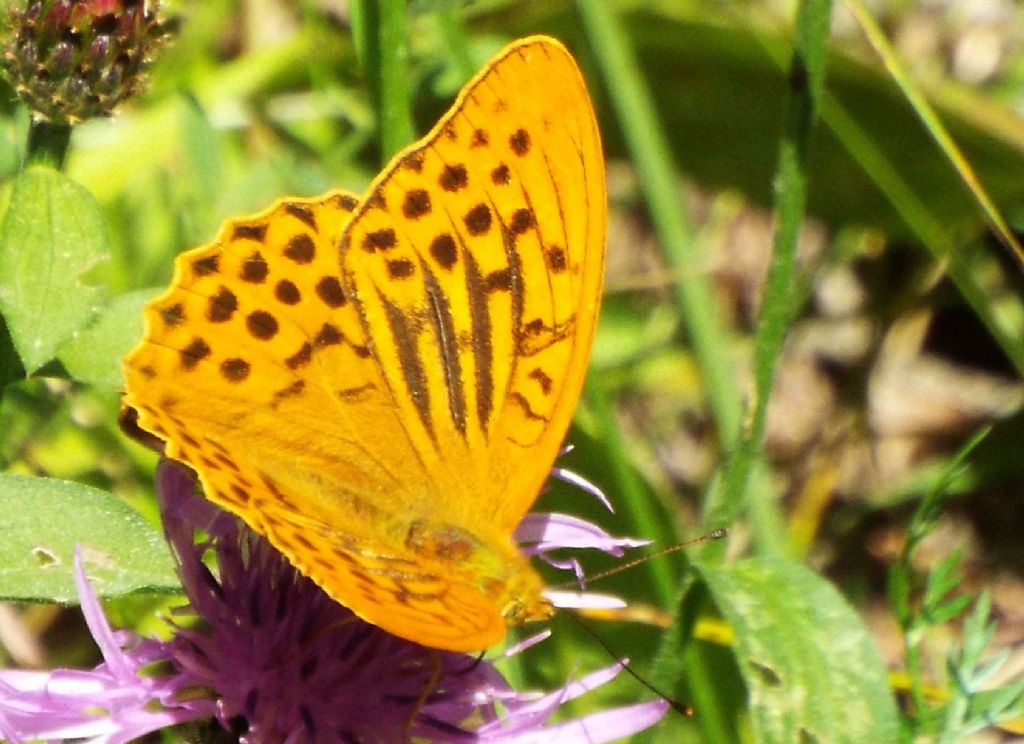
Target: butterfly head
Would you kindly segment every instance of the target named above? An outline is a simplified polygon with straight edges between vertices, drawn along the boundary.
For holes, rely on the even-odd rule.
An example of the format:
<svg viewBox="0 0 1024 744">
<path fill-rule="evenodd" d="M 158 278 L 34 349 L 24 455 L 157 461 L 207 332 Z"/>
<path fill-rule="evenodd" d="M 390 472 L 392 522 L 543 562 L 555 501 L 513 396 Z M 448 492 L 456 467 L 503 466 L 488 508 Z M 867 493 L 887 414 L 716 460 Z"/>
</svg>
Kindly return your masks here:
<svg viewBox="0 0 1024 744">
<path fill-rule="evenodd" d="M 508 626 L 517 626 L 527 622 L 536 622 L 550 619 L 554 613 L 554 607 L 551 602 L 543 593 L 545 587 L 539 575 L 527 565 L 525 570 L 518 571 L 505 583 L 501 605 L 503 618 Z"/>
</svg>

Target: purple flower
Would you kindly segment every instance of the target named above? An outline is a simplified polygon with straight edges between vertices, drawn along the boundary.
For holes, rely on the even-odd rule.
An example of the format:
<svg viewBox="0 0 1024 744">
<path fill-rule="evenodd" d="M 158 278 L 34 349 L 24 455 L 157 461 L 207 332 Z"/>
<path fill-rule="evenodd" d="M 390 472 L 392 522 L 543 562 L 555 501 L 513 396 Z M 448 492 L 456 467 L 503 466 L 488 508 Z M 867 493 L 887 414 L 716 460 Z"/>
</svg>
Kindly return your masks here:
<svg viewBox="0 0 1024 744">
<path fill-rule="evenodd" d="M 491 663 L 463 654 L 428 649 L 391 635 L 360 620 L 293 569 L 272 546 L 233 517 L 195 495 L 194 480 L 185 468 L 166 462 L 158 469 L 157 484 L 167 536 L 178 559 L 180 576 L 190 602 L 189 615 L 177 618 L 170 641 L 157 641 L 110 629 L 76 555 L 76 582 L 86 621 L 102 652 L 104 662 L 91 671 L 0 671 L 0 735 L 9 742 L 79 740 L 117 744 L 175 724 L 215 721 L 247 744 L 322 742 L 392 742 L 412 739 L 441 742 L 541 742 L 558 737 L 561 742 L 606 742 L 652 726 L 668 708 L 661 699 L 555 723 L 550 720 L 561 704 L 609 681 L 620 669 L 618 664 L 586 675 L 549 694 L 515 693 Z M 561 515 L 530 516 L 516 535 L 532 544 L 528 552 L 541 555 L 555 547 L 597 547 L 615 553 L 634 542 L 613 538 L 589 524 Z M 558 603 L 607 606 L 607 599 L 587 600 L 587 594 L 551 593 Z M 209 550 L 216 558 L 216 576 L 202 560 Z M 202 542 L 194 540 L 197 530 L 206 535 Z"/>
</svg>

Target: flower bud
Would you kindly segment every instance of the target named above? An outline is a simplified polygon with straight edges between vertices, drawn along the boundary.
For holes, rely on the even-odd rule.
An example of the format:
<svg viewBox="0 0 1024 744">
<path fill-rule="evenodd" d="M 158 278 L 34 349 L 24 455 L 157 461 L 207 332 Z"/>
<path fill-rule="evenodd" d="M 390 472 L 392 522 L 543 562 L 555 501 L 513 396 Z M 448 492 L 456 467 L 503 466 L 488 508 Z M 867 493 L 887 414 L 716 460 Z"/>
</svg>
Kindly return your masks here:
<svg viewBox="0 0 1024 744">
<path fill-rule="evenodd" d="M 3 45 L 2 64 L 4 71 L 21 98 L 28 104 L 36 119 L 68 123 L 110 114 L 116 105 L 139 91 L 144 84 L 144 73 L 151 62 L 153 54 L 168 35 L 169 27 L 159 16 L 158 0 L 29 0 L 12 5 L 9 10 L 8 37 Z"/>
</svg>

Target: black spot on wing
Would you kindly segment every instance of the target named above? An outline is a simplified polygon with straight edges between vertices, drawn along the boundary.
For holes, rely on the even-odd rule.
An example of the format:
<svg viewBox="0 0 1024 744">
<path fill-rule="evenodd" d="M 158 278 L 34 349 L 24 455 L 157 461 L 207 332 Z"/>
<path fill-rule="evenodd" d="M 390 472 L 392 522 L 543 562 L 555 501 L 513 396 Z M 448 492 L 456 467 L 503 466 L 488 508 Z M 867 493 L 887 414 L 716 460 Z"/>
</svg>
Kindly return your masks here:
<svg viewBox="0 0 1024 744">
<path fill-rule="evenodd" d="M 243 224 L 234 226 L 231 237 L 232 240 L 252 240 L 260 242 L 264 242 L 267 229 L 266 224 Z"/>
<path fill-rule="evenodd" d="M 237 298 L 234 293 L 229 290 L 225 287 L 221 286 L 216 294 L 210 297 L 208 301 L 206 316 L 209 321 L 215 323 L 222 323 L 228 321 L 233 315 L 237 309 L 238 305 Z"/>
<path fill-rule="evenodd" d="M 314 231 L 317 231 L 317 223 L 314 212 L 310 205 L 292 202 L 285 204 L 285 211 L 306 225 Z"/>
<path fill-rule="evenodd" d="M 244 260 L 239 275 L 240 279 L 248 283 L 257 284 L 263 283 L 266 279 L 269 272 L 269 268 L 265 259 L 259 251 L 255 251 Z"/>
<path fill-rule="evenodd" d="M 314 259 L 316 251 L 314 242 L 310 236 L 304 233 L 299 233 L 292 237 L 288 243 L 283 253 L 288 258 L 294 262 L 301 265 L 308 264 Z"/>
</svg>

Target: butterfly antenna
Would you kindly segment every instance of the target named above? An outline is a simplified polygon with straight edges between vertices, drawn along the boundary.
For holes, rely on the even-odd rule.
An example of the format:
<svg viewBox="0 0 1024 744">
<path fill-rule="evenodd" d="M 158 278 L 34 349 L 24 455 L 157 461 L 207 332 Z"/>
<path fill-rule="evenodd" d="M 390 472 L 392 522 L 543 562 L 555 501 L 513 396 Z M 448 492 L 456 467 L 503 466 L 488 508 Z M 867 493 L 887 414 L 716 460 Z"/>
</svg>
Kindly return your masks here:
<svg viewBox="0 0 1024 744">
<path fill-rule="evenodd" d="M 584 632 L 618 663 L 620 667 L 645 688 L 661 699 L 668 703 L 670 707 L 678 713 L 686 717 L 694 715 L 694 709 L 690 705 L 677 700 L 667 695 L 646 680 L 634 670 L 628 661 L 623 660 L 622 656 L 618 654 L 578 616 L 568 611 L 567 615 L 572 618 Z"/>
<path fill-rule="evenodd" d="M 729 529 L 722 527 L 711 531 L 701 536 L 656 551 L 617 565 L 614 567 L 587 577 L 588 583 L 624 572 L 659 557 L 691 549 L 696 546 L 726 537 Z M 559 589 L 577 587 L 577 581 L 570 581 L 552 586 Z"/>
<path fill-rule="evenodd" d="M 667 702 L 675 711 L 684 716 L 692 716 L 694 712 L 692 707 L 665 694 L 634 671 L 631 665 L 625 661 L 575 613 L 568 611 L 567 615 L 572 618 L 583 631 L 613 658 L 617 660 L 619 666 L 640 684 L 661 699 Z M 727 528 L 718 528 L 698 537 L 654 552 L 589 577 L 588 581 L 604 578 L 628 570 L 657 557 L 689 549 L 708 542 L 726 537 L 728 533 Z M 564 586 L 575 586 L 575 582 L 567 582 Z"/>
</svg>

